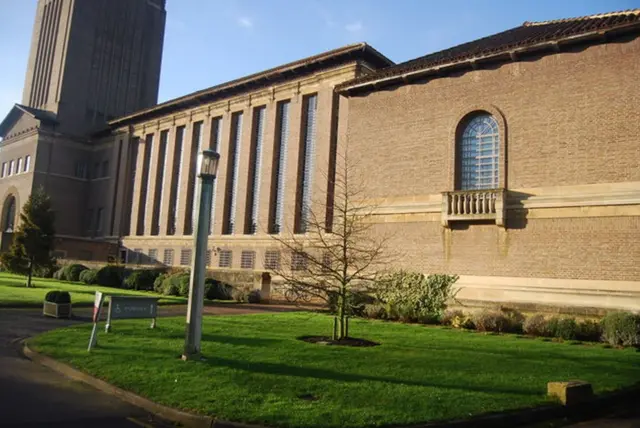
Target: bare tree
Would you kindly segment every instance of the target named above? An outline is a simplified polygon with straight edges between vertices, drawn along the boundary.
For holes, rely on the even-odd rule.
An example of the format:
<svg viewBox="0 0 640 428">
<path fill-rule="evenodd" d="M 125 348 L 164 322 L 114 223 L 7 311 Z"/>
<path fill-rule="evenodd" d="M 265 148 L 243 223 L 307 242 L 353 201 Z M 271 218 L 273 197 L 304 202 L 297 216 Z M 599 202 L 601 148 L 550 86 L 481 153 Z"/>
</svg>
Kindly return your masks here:
<svg viewBox="0 0 640 428">
<path fill-rule="evenodd" d="M 297 221 L 296 230 L 280 236 L 274 235 L 281 248 L 281 259 L 279 265 L 273 269 L 275 274 L 284 279 L 285 287 L 296 294 L 311 296 L 335 307 L 333 339 L 340 340 L 348 337 L 348 319 L 352 309 L 354 292 L 366 292 L 373 285 L 378 273 L 390 260 L 384 252 L 388 238 L 375 231 L 372 217 L 376 207 L 366 200 L 364 181 L 358 176 L 356 165 L 348 160 L 347 155 L 337 155 L 334 177 L 329 177 L 332 191 L 324 204 L 317 201 L 309 206 L 301 206 L 302 215 Z"/>
</svg>

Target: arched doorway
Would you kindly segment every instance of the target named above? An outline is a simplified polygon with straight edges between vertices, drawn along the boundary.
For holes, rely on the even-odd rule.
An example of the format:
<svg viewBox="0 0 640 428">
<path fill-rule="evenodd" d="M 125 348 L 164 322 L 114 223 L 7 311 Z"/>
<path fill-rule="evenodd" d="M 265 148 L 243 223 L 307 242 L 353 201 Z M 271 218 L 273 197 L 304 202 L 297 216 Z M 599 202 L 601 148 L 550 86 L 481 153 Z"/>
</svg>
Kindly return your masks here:
<svg viewBox="0 0 640 428">
<path fill-rule="evenodd" d="M 17 205 L 15 195 L 9 195 L 5 200 L 2 210 L 2 219 L 1 223 L 2 239 L 0 246 L 1 251 L 7 251 L 11 245 L 17 221 Z"/>
</svg>

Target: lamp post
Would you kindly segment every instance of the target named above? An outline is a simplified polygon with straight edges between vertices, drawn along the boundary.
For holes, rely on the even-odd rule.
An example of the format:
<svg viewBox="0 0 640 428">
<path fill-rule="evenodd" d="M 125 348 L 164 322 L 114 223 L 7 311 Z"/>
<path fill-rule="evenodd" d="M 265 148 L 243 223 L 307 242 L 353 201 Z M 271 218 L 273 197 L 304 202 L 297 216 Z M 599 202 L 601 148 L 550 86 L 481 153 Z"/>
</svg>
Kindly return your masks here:
<svg viewBox="0 0 640 428">
<path fill-rule="evenodd" d="M 200 359 L 200 354 L 202 330 L 202 314 L 203 308 L 206 253 L 211 216 L 213 188 L 219 161 L 219 155 L 212 150 L 204 150 L 198 157 L 198 176 L 200 180 L 196 220 L 194 235 L 193 256 L 190 279 L 188 307 L 186 319 L 186 329 L 184 349 L 182 357 L 183 360 Z"/>
</svg>

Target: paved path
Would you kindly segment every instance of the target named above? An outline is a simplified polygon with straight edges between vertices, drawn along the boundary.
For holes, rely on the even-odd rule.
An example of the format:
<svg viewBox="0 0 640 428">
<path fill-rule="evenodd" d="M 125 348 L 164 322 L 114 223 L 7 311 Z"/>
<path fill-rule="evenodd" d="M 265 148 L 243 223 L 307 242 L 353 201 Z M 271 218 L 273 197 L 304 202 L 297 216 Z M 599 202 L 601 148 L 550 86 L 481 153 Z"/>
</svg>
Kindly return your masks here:
<svg viewBox="0 0 640 428">
<path fill-rule="evenodd" d="M 89 427 L 93 428 L 150 426 L 155 427 L 168 425 L 156 420 L 143 410 L 131 405 L 82 383 L 74 381 L 29 360 L 22 356 L 19 350 L 19 341 L 45 331 L 79 323 L 90 321 L 91 308 L 74 309 L 74 315 L 80 319 L 66 320 L 43 317 L 39 309 L 4 309 L 0 310 L 0 427 L 31 428 L 42 427 L 79 428 Z M 209 306 L 204 310 L 208 314 L 238 314 L 271 311 L 291 311 L 291 307 L 272 305 L 229 305 Z M 160 316 L 184 315 L 187 311 L 185 306 L 177 307 L 160 307 Z"/>
</svg>

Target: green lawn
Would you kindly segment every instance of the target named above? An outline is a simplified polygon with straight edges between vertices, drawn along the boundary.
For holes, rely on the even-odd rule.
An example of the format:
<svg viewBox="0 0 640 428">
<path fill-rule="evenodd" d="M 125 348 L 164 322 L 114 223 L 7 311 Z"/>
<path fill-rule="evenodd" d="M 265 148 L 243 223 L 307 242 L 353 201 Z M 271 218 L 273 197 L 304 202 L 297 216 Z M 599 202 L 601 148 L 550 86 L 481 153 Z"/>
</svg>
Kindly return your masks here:
<svg viewBox="0 0 640 428">
<path fill-rule="evenodd" d="M 53 290 L 64 290 L 70 292 L 73 306 L 89 306 L 93 305 L 95 291 L 101 291 L 105 293 L 124 295 L 155 296 L 161 296 L 155 293 L 127 290 L 55 280 L 56 279 L 34 278 L 32 284 L 35 286 L 31 288 L 25 288 L 26 278 L 22 276 L 5 273 L 0 273 L 0 307 L 41 306 L 47 292 Z M 179 304 L 186 303 L 186 299 L 182 297 L 173 297 L 163 296 L 159 304 Z"/>
<path fill-rule="evenodd" d="M 357 427 L 388 424 L 413 424 L 427 421 L 466 417 L 487 412 L 546 404 L 546 382 L 579 379 L 591 382 L 597 394 L 632 384 L 640 379 L 640 353 L 633 349 L 606 349 L 600 345 L 572 345 L 511 336 L 487 335 L 444 328 L 360 320 L 351 322 L 351 335 L 377 341 L 382 345 L 370 348 L 349 348 L 318 345 L 295 340 L 300 335 L 328 333 L 333 319 L 325 315 L 305 313 L 270 314 L 204 317 L 202 352 L 207 359 L 203 362 L 184 362 L 179 359 L 184 339 L 184 318 L 160 318 L 156 330 L 148 330 L 148 321 L 115 321 L 112 334 L 99 334 L 100 347 L 90 354 L 85 351 L 92 326 L 84 325 L 53 331 L 30 340 L 34 348 L 110 382 L 164 404 L 229 420 L 292 427 Z M 314 400 L 299 398 L 312 395 Z"/>
</svg>

